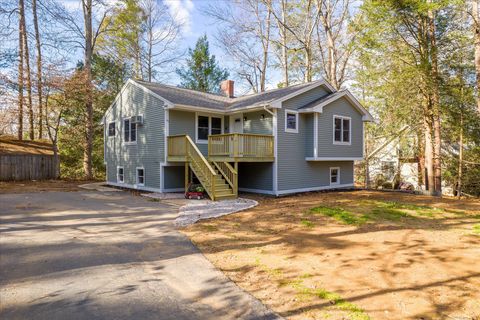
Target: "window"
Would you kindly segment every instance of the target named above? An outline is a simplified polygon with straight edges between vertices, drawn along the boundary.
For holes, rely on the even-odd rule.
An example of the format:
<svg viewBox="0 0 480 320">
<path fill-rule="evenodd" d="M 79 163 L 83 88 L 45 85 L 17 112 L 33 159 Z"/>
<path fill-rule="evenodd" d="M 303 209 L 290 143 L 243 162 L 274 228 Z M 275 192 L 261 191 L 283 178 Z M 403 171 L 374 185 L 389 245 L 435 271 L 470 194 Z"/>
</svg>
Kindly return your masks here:
<svg viewBox="0 0 480 320">
<path fill-rule="evenodd" d="M 136 171 L 137 169 L 136 177 L 136 181 L 137 185 L 139 185 L 143 186 L 145 183 L 144 168 L 137 168 Z"/>
<path fill-rule="evenodd" d="M 132 122 L 130 118 L 127 118 L 123 120 L 124 128 L 123 126 L 124 134 L 124 141 L 127 142 L 136 142 L 137 136 L 137 124 L 133 122 Z"/>
<path fill-rule="evenodd" d="M 298 132 L 298 112 L 294 111 L 285 110 L 285 132 L 299 133 Z"/>
<path fill-rule="evenodd" d="M 203 116 L 198 116 L 198 130 L 197 139 L 200 140 L 206 140 L 208 139 L 209 129 L 209 117 Z"/>
<path fill-rule="evenodd" d="M 117 182 L 119 183 L 123 183 L 124 181 L 124 168 L 122 167 L 117 167 Z"/>
<path fill-rule="evenodd" d="M 203 143 L 208 141 L 208 136 L 211 135 L 221 134 L 223 131 L 222 125 L 224 120 L 220 117 L 207 116 L 201 115 L 197 115 L 197 134 L 196 138 L 197 142 Z"/>
<path fill-rule="evenodd" d="M 352 119 L 348 117 L 338 116 L 334 116 L 334 144 L 350 144 L 351 120 Z"/>
<path fill-rule="evenodd" d="M 330 185 L 336 185 L 340 183 L 340 168 L 338 167 L 333 167 L 331 168 L 330 169 Z"/>
<path fill-rule="evenodd" d="M 109 137 L 114 136 L 115 136 L 115 122 L 110 122 L 108 126 L 108 135 Z"/>
</svg>

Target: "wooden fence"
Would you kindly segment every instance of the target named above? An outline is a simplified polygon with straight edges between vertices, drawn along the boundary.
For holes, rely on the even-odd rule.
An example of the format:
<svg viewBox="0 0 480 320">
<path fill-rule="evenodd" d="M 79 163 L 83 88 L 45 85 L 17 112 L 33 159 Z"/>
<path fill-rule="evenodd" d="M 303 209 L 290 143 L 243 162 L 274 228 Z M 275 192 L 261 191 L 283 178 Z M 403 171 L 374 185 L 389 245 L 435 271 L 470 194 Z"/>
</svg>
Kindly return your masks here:
<svg viewBox="0 0 480 320">
<path fill-rule="evenodd" d="M 59 171 L 59 162 L 57 164 L 53 155 L 16 154 L 18 155 L 6 154 L 0 154 L 0 181 L 40 180 L 47 179 L 54 179 L 58 178 Z"/>
</svg>

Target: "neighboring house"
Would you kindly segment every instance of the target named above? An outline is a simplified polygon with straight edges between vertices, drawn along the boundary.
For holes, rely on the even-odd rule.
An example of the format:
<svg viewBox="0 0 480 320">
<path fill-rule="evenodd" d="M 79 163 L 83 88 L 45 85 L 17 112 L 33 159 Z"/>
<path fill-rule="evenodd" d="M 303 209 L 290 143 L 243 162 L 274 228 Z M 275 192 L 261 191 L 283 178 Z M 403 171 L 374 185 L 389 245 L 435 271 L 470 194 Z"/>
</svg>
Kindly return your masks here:
<svg viewBox="0 0 480 320">
<path fill-rule="evenodd" d="M 372 121 L 372 117 L 359 103 L 348 90 L 336 91 L 324 80 L 301 84 L 240 97 L 233 97 L 234 83 L 230 79 L 221 84 L 225 95 L 211 94 L 160 84 L 129 80 L 104 115 L 103 122 L 105 126 L 105 160 L 108 184 L 150 191 L 165 192 L 182 191 L 195 175 L 212 199 L 237 197 L 238 190 L 275 195 L 338 188 L 353 188 L 353 161 L 363 159 L 363 122 Z"/>
<path fill-rule="evenodd" d="M 376 140 L 378 146 L 369 154 L 366 157 L 369 166 L 368 170 L 370 185 L 374 187 L 384 187 L 375 185 L 383 181 L 391 185 L 397 178 L 398 182 L 410 184 L 416 190 L 421 190 L 425 187 L 419 184 L 420 168 L 417 153 L 418 146 L 417 137 L 409 130 L 408 126 L 405 126 L 393 136 L 389 138 L 381 138 Z"/>
</svg>

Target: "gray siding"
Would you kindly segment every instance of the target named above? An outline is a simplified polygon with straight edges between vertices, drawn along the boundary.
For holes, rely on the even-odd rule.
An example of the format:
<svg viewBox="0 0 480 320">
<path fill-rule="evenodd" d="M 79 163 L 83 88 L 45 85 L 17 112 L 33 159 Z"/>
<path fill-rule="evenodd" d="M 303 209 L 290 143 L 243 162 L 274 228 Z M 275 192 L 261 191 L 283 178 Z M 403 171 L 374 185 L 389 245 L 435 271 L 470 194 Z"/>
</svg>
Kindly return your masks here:
<svg viewBox="0 0 480 320">
<path fill-rule="evenodd" d="M 240 162 L 238 168 L 239 173 L 238 177 L 239 181 L 238 182 L 239 188 L 245 188 L 261 190 L 272 191 L 273 189 L 273 163 L 254 163 Z"/>
<path fill-rule="evenodd" d="M 290 109 L 297 109 L 305 105 L 326 95 L 329 93 L 323 86 L 319 86 L 321 87 L 318 87 L 303 93 L 284 102 L 283 103 L 283 108 Z"/>
<path fill-rule="evenodd" d="M 318 157 L 363 157 L 363 126 L 362 115 L 350 104 L 348 100 L 344 98 L 340 98 L 340 99 L 324 107 L 322 112 L 318 117 Z M 334 115 L 346 116 L 351 118 L 351 145 L 337 145 L 333 144 L 333 119 Z"/>
<path fill-rule="evenodd" d="M 160 162 L 164 162 L 164 116 L 163 101 L 147 93 L 143 90 L 134 85 L 129 84 L 122 93 L 120 97 L 110 110 L 105 116 L 105 159 L 107 166 L 107 181 L 117 183 L 117 166 L 124 166 L 124 180 L 125 184 L 136 185 L 136 167 L 144 167 L 145 171 L 145 187 L 149 188 L 160 189 Z M 144 126 L 138 126 L 137 133 L 137 142 L 134 144 L 125 143 L 123 137 L 123 118 L 135 115 L 144 115 Z M 115 120 L 116 133 L 114 137 L 107 137 L 108 124 Z"/>
<path fill-rule="evenodd" d="M 327 93 L 323 88 L 317 88 L 289 100 L 283 103 L 283 108 L 277 111 L 278 122 L 277 126 L 278 130 L 277 163 L 278 171 L 277 175 L 278 185 L 278 191 L 311 188 L 330 187 L 330 167 L 341 167 L 340 184 L 353 184 L 353 161 L 330 161 L 326 162 L 320 161 L 306 161 L 306 157 L 313 156 L 313 114 L 299 114 L 299 133 L 293 133 L 285 132 L 285 109 L 297 109 L 305 104 L 315 100 Z M 362 126 L 361 117 L 355 109 L 349 103 L 341 102 L 324 108 L 324 113 L 319 115 L 319 129 L 325 136 L 322 141 L 324 145 L 329 138 L 330 143 L 327 147 L 322 145 L 320 156 L 342 157 L 349 156 L 362 156 L 354 154 L 362 147 L 362 141 L 358 141 L 358 137 L 353 140 L 354 136 L 362 136 L 358 131 L 359 124 L 357 120 L 357 115 L 360 120 L 360 131 Z M 321 121 L 322 117 L 326 118 L 330 117 L 330 112 L 340 115 L 352 116 L 352 145 L 348 147 L 357 151 L 349 153 L 342 150 L 347 148 L 337 148 L 342 146 L 332 145 L 333 138 L 332 123 L 327 135 L 327 124 Z M 329 150 L 327 154 L 324 150 Z M 322 131 L 320 126 L 324 127 Z"/>
<path fill-rule="evenodd" d="M 167 166 L 163 167 L 164 171 L 164 185 L 165 189 L 179 189 L 184 188 L 184 178 L 185 170 L 184 165 L 180 165 L 182 166 Z"/>
<path fill-rule="evenodd" d="M 243 122 L 243 129 L 244 133 L 257 134 L 272 134 L 273 128 L 273 119 L 272 115 L 264 110 L 260 111 L 245 113 L 242 115 L 248 119 Z M 261 118 L 262 113 L 264 115 L 264 119 Z"/>
<path fill-rule="evenodd" d="M 195 112 L 175 110 L 169 110 L 169 134 L 172 135 L 187 134 L 191 137 L 193 141 L 196 141 L 196 131 L 195 133 L 196 123 L 195 125 L 196 117 Z M 202 153 L 202 154 L 207 155 L 208 151 L 208 143 L 196 143 L 197 146 Z M 201 113 L 201 115 L 209 115 L 224 118 L 224 115 L 209 114 L 205 114 Z M 225 118 L 223 125 L 225 128 Z"/>
</svg>

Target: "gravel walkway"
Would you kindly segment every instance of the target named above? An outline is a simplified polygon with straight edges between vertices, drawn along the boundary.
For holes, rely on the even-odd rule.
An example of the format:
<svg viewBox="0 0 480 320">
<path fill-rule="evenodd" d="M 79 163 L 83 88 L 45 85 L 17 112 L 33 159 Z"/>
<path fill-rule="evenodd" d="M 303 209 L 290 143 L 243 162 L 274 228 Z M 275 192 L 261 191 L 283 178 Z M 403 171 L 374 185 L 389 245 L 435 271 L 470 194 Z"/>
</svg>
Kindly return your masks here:
<svg viewBox="0 0 480 320">
<path fill-rule="evenodd" d="M 248 209 L 257 206 L 258 202 L 254 200 L 241 198 L 230 200 L 215 201 L 207 200 L 191 200 L 185 205 L 180 208 L 178 217 L 174 221 L 175 225 L 182 227 L 192 224 L 200 220 L 218 217 Z"/>
</svg>

